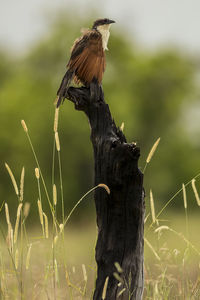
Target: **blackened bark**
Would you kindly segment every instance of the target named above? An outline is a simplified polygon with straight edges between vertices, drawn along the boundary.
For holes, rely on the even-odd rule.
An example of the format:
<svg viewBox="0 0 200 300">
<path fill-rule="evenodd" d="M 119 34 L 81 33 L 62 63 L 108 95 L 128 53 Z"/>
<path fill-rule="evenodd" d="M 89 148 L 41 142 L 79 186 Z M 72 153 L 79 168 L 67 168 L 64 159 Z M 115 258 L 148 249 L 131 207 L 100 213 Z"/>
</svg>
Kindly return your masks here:
<svg viewBox="0 0 200 300">
<path fill-rule="evenodd" d="M 108 195 L 105 190 L 101 189 L 96 190 L 95 195 L 96 212 L 97 216 L 98 236 L 96 247 L 97 277 L 95 290 L 93 299 L 98 300 L 102 299 L 102 293 L 106 278 L 109 277 L 106 295 L 106 300 L 123 299 L 134 299 L 138 300 L 142 299 L 144 281 L 143 270 L 143 253 L 144 205 L 143 175 L 138 168 L 138 161 L 140 154 L 139 148 L 134 143 L 127 143 L 125 136 L 119 128 L 117 128 L 110 112 L 109 107 L 105 102 L 102 90 L 100 100 L 91 99 L 89 89 L 84 87 L 80 88 L 75 88 L 71 87 L 68 91 L 66 97 L 75 104 L 75 109 L 84 111 L 88 118 L 91 126 L 91 139 L 94 151 L 95 171 L 95 185 L 102 183 L 106 184 L 110 189 L 110 194 Z M 123 270 L 122 273 L 114 266 L 117 261 Z M 113 273 L 117 273 L 121 279 L 121 284 L 119 281 Z"/>
</svg>

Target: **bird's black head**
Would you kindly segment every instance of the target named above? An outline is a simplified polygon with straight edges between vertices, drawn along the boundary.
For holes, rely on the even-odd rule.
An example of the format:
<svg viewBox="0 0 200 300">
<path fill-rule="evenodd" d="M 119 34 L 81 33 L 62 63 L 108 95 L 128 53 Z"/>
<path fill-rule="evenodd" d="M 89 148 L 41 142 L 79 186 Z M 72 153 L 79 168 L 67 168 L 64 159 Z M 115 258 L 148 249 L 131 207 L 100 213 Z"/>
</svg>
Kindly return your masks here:
<svg viewBox="0 0 200 300">
<path fill-rule="evenodd" d="M 105 19 L 97 19 L 94 23 L 92 28 L 95 29 L 99 26 L 109 24 L 115 23 L 116 22 L 107 18 L 103 18 Z"/>
</svg>

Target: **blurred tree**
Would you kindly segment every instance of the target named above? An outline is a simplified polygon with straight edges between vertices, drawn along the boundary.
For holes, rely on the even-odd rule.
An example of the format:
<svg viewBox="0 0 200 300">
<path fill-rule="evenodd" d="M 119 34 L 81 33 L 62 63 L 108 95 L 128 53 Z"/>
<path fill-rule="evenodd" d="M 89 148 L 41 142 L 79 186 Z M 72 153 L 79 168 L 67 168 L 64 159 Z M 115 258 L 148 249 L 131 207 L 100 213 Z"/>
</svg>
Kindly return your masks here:
<svg viewBox="0 0 200 300">
<path fill-rule="evenodd" d="M 157 138 L 161 136 L 161 142 L 155 156 L 145 172 L 145 186 L 148 194 L 150 186 L 154 191 L 154 195 L 159 198 L 161 203 L 166 202 L 174 192 L 178 190 L 183 182 L 187 181 L 199 171 L 200 160 L 197 149 L 193 147 L 192 141 L 187 136 L 185 125 L 181 120 L 184 103 L 192 105 L 195 86 L 195 67 L 192 60 L 174 50 L 161 50 L 156 53 L 149 53 L 137 48 L 134 44 L 130 48 L 130 42 L 121 34 L 116 34 L 113 29 L 109 45 L 110 50 L 107 54 L 107 68 L 103 83 L 106 100 L 109 104 L 116 122 L 120 126 L 123 121 L 125 122 L 125 132 L 130 141 L 138 141 L 141 148 L 141 167 L 145 165 L 145 159 L 151 147 Z M 35 162 L 20 123 L 21 118 L 26 122 L 51 195 L 51 176 L 53 144 L 54 99 L 69 56 L 69 52 L 75 37 L 80 36 L 78 21 L 74 27 L 73 22 L 67 16 L 64 21 L 59 17 L 49 28 L 49 32 L 40 40 L 34 46 L 27 55 L 17 59 L 11 58 L 8 54 L 0 53 L 0 74 L 1 84 L 0 97 L 1 101 L 0 120 L 1 129 L 0 134 L 1 147 L 0 152 L 1 161 L 0 178 L 0 193 L 1 201 L 5 200 L 13 203 L 12 187 L 3 165 L 5 161 L 9 164 L 19 181 L 20 173 L 22 166 L 26 167 L 25 188 L 25 200 L 36 203 L 38 195 L 36 181 L 34 175 Z M 62 165 L 66 211 L 93 185 L 93 173 L 92 150 L 89 140 L 88 123 L 84 116 L 74 110 L 72 104 L 66 101 L 60 110 L 59 131 L 61 146 Z M 56 183 L 59 190 L 59 178 L 58 169 L 56 169 Z M 87 209 L 91 204 L 88 200 L 85 204 Z M 43 192 L 43 202 L 47 203 Z M 17 206 L 17 201 L 13 205 Z"/>
</svg>

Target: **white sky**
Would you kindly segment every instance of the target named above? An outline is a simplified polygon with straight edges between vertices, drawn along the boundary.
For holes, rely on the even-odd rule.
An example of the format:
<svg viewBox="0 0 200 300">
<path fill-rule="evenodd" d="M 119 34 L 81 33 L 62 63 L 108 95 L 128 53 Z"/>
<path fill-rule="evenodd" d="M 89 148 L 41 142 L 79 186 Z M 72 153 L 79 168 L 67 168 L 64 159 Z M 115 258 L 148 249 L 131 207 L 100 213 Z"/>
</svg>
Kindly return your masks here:
<svg viewBox="0 0 200 300">
<path fill-rule="evenodd" d="M 139 43 L 151 48 L 169 45 L 177 45 L 185 50 L 197 53 L 200 52 L 200 37 L 199 33 L 200 27 L 200 0 L 0 0 L 0 43 L 15 50 L 22 51 L 32 42 L 45 31 L 46 21 L 45 11 L 53 14 L 56 8 L 62 7 L 68 11 L 71 6 L 76 8 L 82 16 L 86 16 L 89 8 L 96 9 L 100 16 L 105 16 L 113 19 L 117 21 L 116 28 L 122 28 L 126 30 L 128 28 L 132 35 Z"/>
</svg>

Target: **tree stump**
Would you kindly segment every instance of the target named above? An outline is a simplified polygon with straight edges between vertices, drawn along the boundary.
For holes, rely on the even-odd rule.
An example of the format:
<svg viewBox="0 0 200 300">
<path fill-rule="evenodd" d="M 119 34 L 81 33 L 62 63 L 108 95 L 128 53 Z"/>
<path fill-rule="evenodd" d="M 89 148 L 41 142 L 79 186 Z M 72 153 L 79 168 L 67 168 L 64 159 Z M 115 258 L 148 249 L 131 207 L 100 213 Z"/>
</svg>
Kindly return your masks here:
<svg viewBox="0 0 200 300">
<path fill-rule="evenodd" d="M 93 300 L 101 300 L 106 279 L 109 276 L 106 292 L 103 298 L 108 300 L 121 299 L 130 299 L 138 300 L 142 299 L 144 283 L 143 266 L 144 258 L 143 254 L 144 246 L 143 236 L 144 228 L 144 215 L 145 209 L 144 200 L 143 175 L 138 167 L 138 161 L 140 154 L 140 149 L 133 143 L 127 143 L 125 136 L 121 130 L 117 128 L 109 110 L 109 106 L 105 103 L 102 89 L 100 99 L 91 99 L 90 90 L 85 87 L 78 88 L 70 87 L 66 94 L 66 98 L 75 104 L 75 109 L 83 111 L 88 117 L 91 128 L 91 141 L 93 145 L 95 169 L 95 185 L 102 183 L 106 184 L 110 190 L 110 195 L 103 189 L 97 189 L 94 196 L 96 209 L 98 232 L 98 238 L 96 247 L 97 277 Z M 121 266 L 121 270 L 116 265 L 116 261 Z"/>
</svg>

